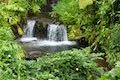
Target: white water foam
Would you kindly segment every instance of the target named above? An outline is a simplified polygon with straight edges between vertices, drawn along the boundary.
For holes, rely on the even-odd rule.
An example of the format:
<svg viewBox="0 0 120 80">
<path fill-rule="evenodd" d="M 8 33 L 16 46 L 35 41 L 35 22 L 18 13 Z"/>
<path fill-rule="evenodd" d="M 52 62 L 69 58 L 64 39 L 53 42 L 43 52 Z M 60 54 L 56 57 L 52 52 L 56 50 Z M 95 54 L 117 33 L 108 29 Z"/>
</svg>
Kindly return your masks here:
<svg viewBox="0 0 120 80">
<path fill-rule="evenodd" d="M 33 46 L 61 46 L 68 45 L 68 46 L 72 45 L 76 45 L 76 42 L 74 41 L 54 41 L 42 40 L 37 40 L 39 41 L 32 42 Z"/>
</svg>

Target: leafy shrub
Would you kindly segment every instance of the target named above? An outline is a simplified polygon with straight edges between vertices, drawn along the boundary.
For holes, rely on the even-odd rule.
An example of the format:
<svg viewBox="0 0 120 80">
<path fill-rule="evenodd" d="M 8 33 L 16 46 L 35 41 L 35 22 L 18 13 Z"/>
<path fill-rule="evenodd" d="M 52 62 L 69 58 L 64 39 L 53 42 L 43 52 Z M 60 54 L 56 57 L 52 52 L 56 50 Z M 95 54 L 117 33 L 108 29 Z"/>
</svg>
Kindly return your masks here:
<svg viewBox="0 0 120 80">
<path fill-rule="evenodd" d="M 5 80 L 7 80 L 3 78 L 11 79 L 14 74 L 13 75 L 12 70 L 14 70 L 15 66 L 20 65 L 16 62 L 19 61 L 24 57 L 24 55 L 23 51 L 20 45 L 17 45 L 19 44 L 15 41 L 11 30 L 10 27 L 0 27 L 0 44 L 1 42 L 0 47 L 0 79 Z"/>
<path fill-rule="evenodd" d="M 79 16 L 79 7 L 78 0 L 61 0 L 56 4 L 58 5 L 53 6 L 53 10 L 52 15 L 54 17 L 58 17 L 58 19 L 66 24 L 72 24 L 76 23 L 77 20 Z"/>
<path fill-rule="evenodd" d="M 76 80 L 96 80 L 102 73 L 102 69 L 97 67 L 95 61 L 94 63 L 94 59 L 93 55 L 88 54 L 90 53 L 90 51 L 88 47 L 87 49 L 81 50 L 76 50 L 65 51 L 53 54 L 48 54 L 48 55 L 37 59 L 37 61 L 24 61 L 20 60 L 15 62 L 14 64 L 12 61 L 11 66 L 8 67 L 4 73 L 3 75 L 0 71 L 0 75 L 1 73 L 0 79 L 7 80 L 7 79 L 12 80 L 12 79 L 27 80 L 35 79 L 42 80 L 50 80 L 48 79 L 57 80 L 67 80 L 67 79 L 71 80 L 75 79 Z"/>
<path fill-rule="evenodd" d="M 15 24 L 20 23 L 21 20 L 25 18 L 27 17 L 25 16 L 27 16 L 29 11 L 34 12 L 32 13 L 40 12 L 41 7 L 45 4 L 46 0 L 8 0 L 5 2 L 1 1 L 0 5 L 1 9 L 0 7 L 0 14 L 3 21 L 3 18 L 6 22 L 7 24 L 8 22 L 12 25 Z"/>
<path fill-rule="evenodd" d="M 120 33 L 119 35 L 120 29 L 120 24 L 116 24 L 115 27 L 114 25 L 111 33 L 110 44 L 110 50 L 112 50 L 112 52 L 119 52 L 120 50 Z"/>
<path fill-rule="evenodd" d="M 82 31 L 81 31 L 79 26 L 73 25 L 69 25 L 68 28 L 68 36 L 69 40 L 80 39 L 80 38 L 82 35 Z"/>
<path fill-rule="evenodd" d="M 52 15 L 56 17 L 65 24 L 70 25 L 76 25 L 71 27 L 75 27 L 73 28 L 69 28 L 68 26 L 68 33 L 69 39 L 77 39 L 82 37 L 86 37 L 84 38 L 88 39 L 89 44 L 93 49 L 93 51 L 97 51 L 106 52 L 106 51 L 108 48 L 109 43 L 108 42 L 106 39 L 109 39 L 110 29 L 111 31 L 110 26 L 114 24 L 113 16 L 115 16 L 115 11 L 113 7 L 113 6 L 117 6 L 113 4 L 118 0 L 100 0 L 96 1 L 92 0 L 60 0 L 57 4 L 53 6 L 53 10 Z M 79 27 L 76 27 L 77 26 Z"/>
<path fill-rule="evenodd" d="M 114 25 L 112 30 L 111 31 L 110 39 L 109 44 L 109 53 L 108 51 L 107 56 L 109 63 L 113 64 L 114 63 L 118 61 L 120 61 L 120 33 L 119 35 L 120 29 L 120 24 L 115 24 L 117 25 Z"/>
<path fill-rule="evenodd" d="M 21 20 L 25 19 L 28 13 L 28 11 L 34 12 L 41 11 L 38 9 L 40 9 L 43 4 L 44 4 L 46 0 L 0 0 L 0 80 L 9 80 L 7 79 L 11 80 L 16 79 L 14 80 L 19 80 L 21 79 L 20 75 L 21 77 L 20 69 L 22 69 L 26 66 L 22 65 L 25 62 L 23 61 L 22 60 L 23 56 L 24 58 L 24 53 L 22 49 L 22 48 L 16 40 L 15 42 L 15 36 L 14 36 L 12 31 L 11 29 L 12 25 L 17 25 L 19 24 Z"/>
<path fill-rule="evenodd" d="M 97 68 L 97 67 L 95 63 L 95 62 L 92 61 L 84 51 L 80 50 L 75 50 L 71 51 L 67 51 L 60 53 L 57 54 L 48 58 L 44 58 L 46 59 L 45 61 L 42 59 L 39 60 L 45 63 L 41 64 L 43 63 L 39 64 L 41 65 L 41 70 L 39 71 L 47 71 L 54 75 L 55 76 L 60 77 L 58 78 L 65 80 L 65 79 L 74 80 L 72 79 L 80 80 L 95 79 L 100 76 L 100 72 L 98 71 L 101 69 Z"/>
<path fill-rule="evenodd" d="M 114 68 L 110 71 L 106 73 L 99 79 L 97 80 L 119 80 L 120 78 L 120 62 L 117 62 L 115 68 Z"/>
<path fill-rule="evenodd" d="M 91 22 L 92 16 L 90 15 L 93 10 L 92 11 L 92 6 L 89 5 L 92 5 L 93 1 L 92 3 L 92 0 L 83 0 L 85 1 L 81 0 L 60 0 L 57 4 L 53 6 L 52 17 L 56 17 L 61 21 L 66 24 L 70 25 L 74 25 L 79 24 L 79 25 L 82 24 L 80 25 L 87 24 L 90 22 Z"/>
<path fill-rule="evenodd" d="M 23 66 L 21 67 L 20 72 L 21 79 L 35 79 L 44 80 L 48 79 L 49 80 L 49 79 L 56 80 L 67 80 L 65 79 L 74 80 L 72 79 L 81 80 L 91 80 L 89 79 L 94 80 L 101 76 L 102 71 L 101 71 L 102 69 L 101 68 L 97 68 L 96 64 L 93 60 L 92 55 L 89 55 L 90 51 L 88 49 L 86 50 L 75 50 L 65 51 L 53 54 L 51 54 L 47 56 L 41 57 L 43 58 L 38 58 L 37 61 L 28 61 L 24 62 Z"/>
<path fill-rule="evenodd" d="M 85 27 L 89 27 L 93 26 L 93 21 L 94 17 L 93 15 L 94 11 L 92 10 L 95 10 L 91 8 L 93 8 L 92 2 L 91 4 L 91 0 L 83 0 L 85 1 L 81 0 L 60 0 L 57 4 L 53 6 L 53 10 L 51 15 L 53 15 L 51 16 L 57 18 L 57 19 L 65 24 L 67 24 L 67 25 L 72 27 L 68 27 L 68 35 L 69 39 L 77 39 L 84 36 L 85 35 L 81 33 L 85 32 L 79 29 Z M 85 4 L 82 4 L 83 3 Z"/>
</svg>

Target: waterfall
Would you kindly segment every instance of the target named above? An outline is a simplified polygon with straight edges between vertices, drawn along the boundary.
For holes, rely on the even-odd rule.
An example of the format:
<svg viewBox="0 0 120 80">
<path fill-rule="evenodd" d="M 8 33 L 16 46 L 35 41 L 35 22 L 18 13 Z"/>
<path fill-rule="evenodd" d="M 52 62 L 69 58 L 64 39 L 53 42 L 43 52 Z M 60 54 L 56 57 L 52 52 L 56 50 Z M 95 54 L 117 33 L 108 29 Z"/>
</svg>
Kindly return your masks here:
<svg viewBox="0 0 120 80">
<path fill-rule="evenodd" d="M 23 41 L 23 45 L 26 51 L 31 53 L 35 51 L 42 53 L 50 53 L 62 51 L 67 50 L 74 48 L 78 47 L 77 46 L 76 42 L 74 41 L 68 41 L 67 35 L 67 31 L 65 26 L 64 25 L 50 24 L 48 22 L 48 26 L 46 27 L 45 28 L 47 35 L 45 37 L 48 39 L 43 39 L 39 37 L 38 39 L 38 37 L 34 37 L 35 32 L 34 34 L 33 30 L 35 27 L 35 22 L 36 24 L 37 20 L 27 20 L 27 23 L 24 29 L 25 34 L 24 34 L 20 40 L 22 43 Z M 37 34 L 41 36 L 38 32 Z M 32 55 L 30 54 L 28 53 L 28 55 Z M 40 26 L 42 25 L 40 24 L 39 24 Z"/>
<path fill-rule="evenodd" d="M 24 29 L 24 33 L 25 33 L 23 37 L 30 37 L 28 38 L 33 37 L 33 31 L 36 21 L 34 20 L 27 20 L 27 24 Z"/>
<path fill-rule="evenodd" d="M 64 50 L 65 48 L 65 50 L 69 49 L 69 47 L 76 45 L 76 42 L 72 41 L 68 41 L 67 35 L 67 31 L 65 26 L 64 25 L 52 24 L 48 24 L 47 31 L 46 29 L 47 33 L 47 37 L 46 35 L 47 41 L 46 39 L 42 40 L 44 39 L 39 39 L 35 37 L 34 36 L 33 30 L 35 26 L 36 21 L 34 20 L 27 20 L 27 24 L 24 29 L 25 33 L 21 39 L 19 40 L 22 42 L 26 42 L 30 43 L 30 47 L 35 46 L 32 48 L 37 48 L 41 49 L 40 48 L 44 50 L 43 48 L 45 47 L 47 49 L 45 50 L 50 49 L 50 50 L 47 51 L 49 51 L 51 50 L 52 51 Z"/>
<path fill-rule="evenodd" d="M 67 33 L 66 28 L 64 25 L 60 25 L 50 24 L 48 27 L 48 31 L 47 29 L 48 33 L 47 36 L 48 34 L 48 40 L 53 41 L 68 41 L 67 37 Z"/>
<path fill-rule="evenodd" d="M 34 32 L 33 31 L 36 21 L 34 20 L 27 20 L 27 24 L 28 25 L 24 26 L 24 34 L 20 40 L 21 42 L 25 42 L 36 41 L 38 39 L 34 37 Z"/>
</svg>

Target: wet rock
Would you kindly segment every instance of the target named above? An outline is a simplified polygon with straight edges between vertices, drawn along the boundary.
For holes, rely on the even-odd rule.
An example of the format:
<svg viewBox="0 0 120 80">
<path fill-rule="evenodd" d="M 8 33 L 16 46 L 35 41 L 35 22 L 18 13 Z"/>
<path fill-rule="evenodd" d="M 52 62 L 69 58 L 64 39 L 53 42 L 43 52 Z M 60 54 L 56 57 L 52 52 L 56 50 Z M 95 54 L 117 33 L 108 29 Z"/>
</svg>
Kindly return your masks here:
<svg viewBox="0 0 120 80">
<path fill-rule="evenodd" d="M 44 55 L 46 54 L 39 51 L 32 51 L 30 52 L 26 52 L 26 59 L 28 60 L 35 59 Z"/>
<path fill-rule="evenodd" d="M 59 0 L 47 0 L 47 4 L 43 7 L 42 12 L 51 12 L 52 10 L 52 5 L 57 3 Z"/>
<path fill-rule="evenodd" d="M 88 45 L 88 40 L 84 37 L 81 38 L 77 40 L 76 40 L 79 47 L 84 47 L 82 48 L 88 47 L 89 43 Z"/>
</svg>

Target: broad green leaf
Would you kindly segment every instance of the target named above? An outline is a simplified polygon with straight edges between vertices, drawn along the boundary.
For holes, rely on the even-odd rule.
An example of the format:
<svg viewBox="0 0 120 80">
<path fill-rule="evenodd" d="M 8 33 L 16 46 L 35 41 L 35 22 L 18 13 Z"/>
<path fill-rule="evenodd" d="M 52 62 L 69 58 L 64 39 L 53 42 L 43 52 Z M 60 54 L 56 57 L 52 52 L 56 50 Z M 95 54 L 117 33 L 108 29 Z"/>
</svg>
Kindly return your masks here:
<svg viewBox="0 0 120 80">
<path fill-rule="evenodd" d="M 84 9 L 85 8 L 89 5 L 93 4 L 93 0 L 79 0 L 79 5 L 80 9 Z"/>
</svg>

